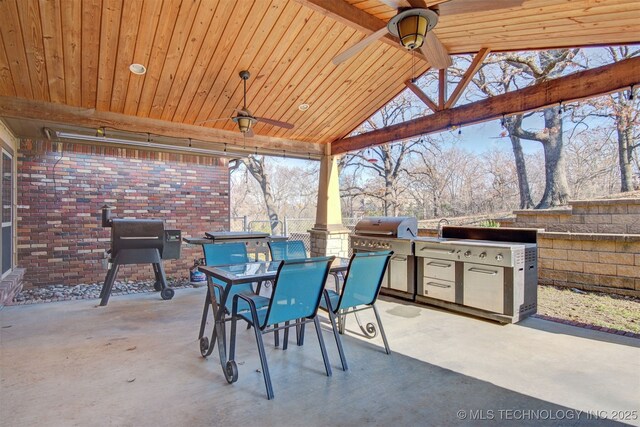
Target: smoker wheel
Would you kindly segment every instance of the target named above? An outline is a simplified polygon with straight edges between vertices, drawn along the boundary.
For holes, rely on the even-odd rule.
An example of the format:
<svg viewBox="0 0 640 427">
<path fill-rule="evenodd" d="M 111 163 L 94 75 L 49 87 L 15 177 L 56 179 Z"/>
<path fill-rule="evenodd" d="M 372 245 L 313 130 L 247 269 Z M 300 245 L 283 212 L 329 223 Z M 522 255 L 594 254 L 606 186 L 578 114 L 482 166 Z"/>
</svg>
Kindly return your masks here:
<svg viewBox="0 0 640 427">
<path fill-rule="evenodd" d="M 208 337 L 202 337 L 200 340 L 200 351 L 202 356 L 205 357 L 206 357 L 207 351 L 209 348 L 209 341 Z"/>
<path fill-rule="evenodd" d="M 170 288 L 166 288 L 162 290 L 160 294 L 162 299 L 164 300 L 168 300 L 172 299 L 175 293 L 176 292 L 172 289 Z"/>
<path fill-rule="evenodd" d="M 162 285 L 161 281 L 158 280 L 154 282 L 154 289 L 157 291 L 161 291 L 162 289 Z"/>
<path fill-rule="evenodd" d="M 238 370 L 236 362 L 234 360 L 230 360 L 226 362 L 225 374 L 226 380 L 231 384 L 237 381 L 238 379 Z"/>
</svg>

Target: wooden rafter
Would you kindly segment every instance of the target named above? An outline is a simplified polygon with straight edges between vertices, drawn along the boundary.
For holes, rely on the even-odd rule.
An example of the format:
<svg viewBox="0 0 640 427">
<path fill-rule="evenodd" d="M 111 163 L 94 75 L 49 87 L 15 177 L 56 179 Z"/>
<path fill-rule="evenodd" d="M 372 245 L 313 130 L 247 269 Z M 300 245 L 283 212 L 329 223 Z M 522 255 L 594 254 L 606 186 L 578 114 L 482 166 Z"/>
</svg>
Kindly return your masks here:
<svg viewBox="0 0 640 427">
<path fill-rule="evenodd" d="M 390 142 L 442 131 L 452 126 L 469 125 L 499 118 L 504 115 L 510 115 L 535 110 L 562 102 L 568 102 L 613 92 L 640 83 L 640 56 L 615 63 L 547 81 L 539 84 L 458 107 L 437 112 L 433 114 L 348 138 L 332 142 L 332 154 L 338 154 Z"/>
<path fill-rule="evenodd" d="M 490 49 L 486 48 L 483 48 L 476 54 L 471 63 L 469 67 L 445 104 L 444 107 L 446 109 L 453 107 L 458 100 L 464 90 L 468 85 L 475 74 L 482 65 L 485 59 L 490 52 Z"/>
<path fill-rule="evenodd" d="M 280 150 L 316 155 L 324 153 L 324 145 L 259 135 L 245 139 L 240 132 L 223 130 L 161 120 L 127 115 L 69 106 L 47 102 L 0 96 L 0 116 L 25 119 L 34 119 L 94 128 L 103 127 L 140 133 L 146 133 L 184 139 L 190 138 L 207 142 L 227 143 L 231 146 L 246 147 L 256 147 L 261 149 Z"/>
<path fill-rule="evenodd" d="M 439 110 L 444 109 L 446 99 L 447 99 L 447 69 L 440 69 L 438 76 L 438 104 Z"/>
<path fill-rule="evenodd" d="M 343 0 L 294 0 L 297 2 L 311 9 L 368 35 L 374 33 L 387 25 L 386 22 L 359 9 Z M 379 40 L 397 49 L 407 52 L 394 37 L 389 34 Z M 416 50 L 415 54 L 417 58 L 429 62 L 421 53 Z"/>
<path fill-rule="evenodd" d="M 405 84 L 414 94 L 434 112 L 441 110 L 436 103 L 416 85 L 414 84 L 412 80 L 406 80 Z"/>
</svg>

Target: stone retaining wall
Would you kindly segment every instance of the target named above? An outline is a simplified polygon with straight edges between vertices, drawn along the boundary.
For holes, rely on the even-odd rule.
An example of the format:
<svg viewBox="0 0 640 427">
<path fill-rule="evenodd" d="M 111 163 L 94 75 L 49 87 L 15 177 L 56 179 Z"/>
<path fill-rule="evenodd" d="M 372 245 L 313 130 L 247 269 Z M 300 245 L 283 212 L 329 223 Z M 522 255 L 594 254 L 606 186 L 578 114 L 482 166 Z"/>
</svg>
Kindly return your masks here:
<svg viewBox="0 0 640 427">
<path fill-rule="evenodd" d="M 640 296 L 640 235 L 541 232 L 538 236 L 539 272 L 539 284 L 574 287 L 587 290 L 607 292 L 625 295 Z"/>
</svg>

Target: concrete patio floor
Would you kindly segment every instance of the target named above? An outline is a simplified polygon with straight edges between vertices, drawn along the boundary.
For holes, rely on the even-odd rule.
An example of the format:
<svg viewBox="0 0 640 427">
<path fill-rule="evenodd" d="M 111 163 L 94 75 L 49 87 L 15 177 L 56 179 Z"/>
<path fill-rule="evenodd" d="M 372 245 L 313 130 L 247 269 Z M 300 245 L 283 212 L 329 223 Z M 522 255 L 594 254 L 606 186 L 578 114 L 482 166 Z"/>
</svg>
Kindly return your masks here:
<svg viewBox="0 0 640 427">
<path fill-rule="evenodd" d="M 265 340 L 276 398 L 267 402 L 252 331 L 241 329 L 238 347 L 239 381 L 231 386 L 226 383 L 215 352 L 208 360 L 200 357 L 196 338 L 205 289 L 179 289 L 172 301 L 162 301 L 156 293 L 113 297 L 107 307 L 96 308 L 97 300 L 88 300 L 6 307 L 0 313 L 0 424 L 8 426 L 163 426 L 380 425 L 406 426 L 429 425 L 477 425 L 481 422 L 510 425 L 592 425 L 615 424 L 592 415 L 626 416 L 613 411 L 634 411 L 624 423 L 640 425 L 640 340 L 530 318 L 517 325 L 502 325 L 433 309 L 387 300 L 378 303 L 393 353 L 389 356 L 383 353 L 379 337 L 370 341 L 349 334 L 343 341 L 351 369 L 343 373 L 332 336 L 327 329 L 324 334 L 334 372 L 331 378 L 325 376 L 315 333 L 309 328 L 303 348 L 292 343 L 286 352 L 274 347 L 271 336 Z"/>
</svg>

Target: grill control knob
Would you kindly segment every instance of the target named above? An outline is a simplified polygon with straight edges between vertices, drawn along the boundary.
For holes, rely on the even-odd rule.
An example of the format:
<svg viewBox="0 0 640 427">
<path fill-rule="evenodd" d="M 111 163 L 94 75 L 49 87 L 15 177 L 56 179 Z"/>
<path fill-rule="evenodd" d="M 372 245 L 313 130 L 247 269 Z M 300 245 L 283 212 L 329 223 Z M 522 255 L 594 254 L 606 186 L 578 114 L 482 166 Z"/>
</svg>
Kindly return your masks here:
<svg viewBox="0 0 640 427">
<path fill-rule="evenodd" d="M 471 251 L 467 250 L 464 254 L 465 257 L 468 258 L 471 256 Z"/>
<path fill-rule="evenodd" d="M 484 259 L 486 256 L 486 252 L 483 252 L 479 254 L 479 258 Z"/>
<path fill-rule="evenodd" d="M 503 255 L 501 254 L 497 254 L 495 257 L 496 261 L 500 261 L 503 260 Z"/>
</svg>

